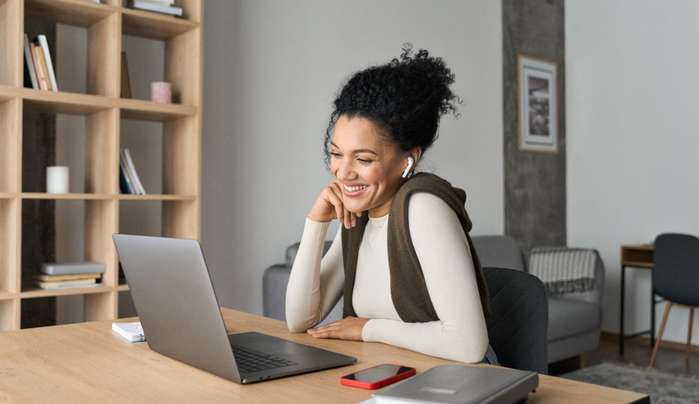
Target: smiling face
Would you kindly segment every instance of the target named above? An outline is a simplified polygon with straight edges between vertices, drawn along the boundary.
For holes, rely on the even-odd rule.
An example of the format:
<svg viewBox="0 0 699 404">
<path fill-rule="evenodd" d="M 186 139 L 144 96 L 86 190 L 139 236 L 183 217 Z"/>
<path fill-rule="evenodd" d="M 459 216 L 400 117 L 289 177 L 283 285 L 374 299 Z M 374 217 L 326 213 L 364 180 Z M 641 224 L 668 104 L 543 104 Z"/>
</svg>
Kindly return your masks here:
<svg viewBox="0 0 699 404">
<path fill-rule="evenodd" d="M 381 129 L 368 119 L 360 117 L 348 118 L 344 114 L 338 118 L 335 125 L 330 146 L 330 169 L 342 187 L 344 207 L 352 212 L 360 212 L 368 210 L 370 217 L 378 217 L 388 215 L 393 197 L 404 180 L 400 177 L 407 165 L 407 158 L 410 154 L 403 151 L 382 134 Z"/>
</svg>

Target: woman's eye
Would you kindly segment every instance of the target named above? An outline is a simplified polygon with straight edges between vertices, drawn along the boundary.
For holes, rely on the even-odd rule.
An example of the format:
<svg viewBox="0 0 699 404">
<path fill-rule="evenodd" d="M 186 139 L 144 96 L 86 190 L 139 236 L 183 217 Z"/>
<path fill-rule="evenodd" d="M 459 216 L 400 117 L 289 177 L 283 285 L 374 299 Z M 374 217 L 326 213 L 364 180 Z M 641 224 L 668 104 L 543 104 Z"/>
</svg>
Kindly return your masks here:
<svg viewBox="0 0 699 404">
<path fill-rule="evenodd" d="M 370 164 L 372 161 L 373 160 L 361 159 L 357 159 L 360 163 L 365 164 Z"/>
<path fill-rule="evenodd" d="M 336 152 L 332 152 L 330 153 L 331 157 L 336 157 L 334 158 L 341 157 L 341 154 Z"/>
</svg>

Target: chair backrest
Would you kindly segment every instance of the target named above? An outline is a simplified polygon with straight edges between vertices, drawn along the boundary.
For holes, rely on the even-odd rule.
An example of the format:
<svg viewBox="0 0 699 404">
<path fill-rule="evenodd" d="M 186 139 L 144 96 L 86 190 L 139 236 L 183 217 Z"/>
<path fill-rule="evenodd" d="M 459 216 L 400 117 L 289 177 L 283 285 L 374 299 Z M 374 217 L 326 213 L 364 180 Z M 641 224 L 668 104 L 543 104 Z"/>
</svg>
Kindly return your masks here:
<svg viewBox="0 0 699 404">
<path fill-rule="evenodd" d="M 662 297 L 676 303 L 694 306 L 699 306 L 699 238 L 690 235 L 673 233 L 665 233 L 656 237 L 654 244 L 654 266 L 652 273 L 653 292 Z"/>
<path fill-rule="evenodd" d="M 490 343 L 498 357 L 500 364 L 507 367 L 544 373 L 548 373 L 547 342 L 548 314 L 548 300 L 543 283 L 536 277 L 523 271 L 501 268 L 484 267 L 483 270 L 490 297 L 490 314 L 486 320 Z"/>
<path fill-rule="evenodd" d="M 472 240 L 480 262 L 482 267 L 486 267 L 507 268 L 521 270 L 525 270 L 525 263 L 521 247 L 516 240 L 506 236 L 500 235 L 485 235 L 481 236 L 473 236 Z"/>
</svg>

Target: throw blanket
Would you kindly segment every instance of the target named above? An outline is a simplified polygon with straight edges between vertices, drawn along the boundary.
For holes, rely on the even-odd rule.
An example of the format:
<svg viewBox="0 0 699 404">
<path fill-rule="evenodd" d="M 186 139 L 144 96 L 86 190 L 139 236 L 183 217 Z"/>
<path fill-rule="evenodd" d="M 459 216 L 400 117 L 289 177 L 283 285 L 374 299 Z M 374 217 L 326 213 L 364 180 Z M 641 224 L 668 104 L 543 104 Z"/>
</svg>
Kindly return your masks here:
<svg viewBox="0 0 699 404">
<path fill-rule="evenodd" d="M 550 297 L 570 293 L 579 293 L 591 291 L 595 288 L 595 271 L 599 257 L 595 250 L 589 249 L 558 247 L 538 247 L 532 249 L 529 262 L 529 272 L 542 280 Z"/>
</svg>

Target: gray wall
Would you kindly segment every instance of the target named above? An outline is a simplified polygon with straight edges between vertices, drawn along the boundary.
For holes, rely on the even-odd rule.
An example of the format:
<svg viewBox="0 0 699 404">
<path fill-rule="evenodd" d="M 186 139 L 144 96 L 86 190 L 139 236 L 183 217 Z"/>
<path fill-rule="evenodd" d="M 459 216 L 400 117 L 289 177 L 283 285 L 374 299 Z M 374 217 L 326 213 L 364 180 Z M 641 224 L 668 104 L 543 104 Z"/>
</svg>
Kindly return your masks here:
<svg viewBox="0 0 699 404">
<path fill-rule="evenodd" d="M 571 95 L 568 102 L 569 131 L 568 192 L 568 239 L 570 244 L 599 248 L 607 268 L 603 326 L 606 331 L 618 332 L 620 281 L 620 245 L 650 242 L 660 232 L 679 232 L 699 235 L 697 163 L 699 155 L 699 138 L 696 132 L 699 59 L 696 43 L 699 33 L 699 2 L 692 0 L 674 0 L 670 8 L 660 1 L 602 0 L 569 0 L 566 4 L 566 31 L 568 71 L 567 86 Z M 628 270 L 627 274 L 626 333 L 648 330 L 650 301 L 650 270 Z M 664 338 L 676 341 L 686 341 L 689 312 L 686 308 L 673 306 Z M 664 303 L 657 306 L 657 322 L 661 320 Z M 694 321 L 695 345 L 699 334 L 699 321 Z"/>
<path fill-rule="evenodd" d="M 503 233 L 501 5 L 499 1 L 352 1 L 236 1 L 206 1 L 203 175 L 203 239 L 205 252 L 213 274 L 218 296 L 224 305 L 256 313 L 262 312 L 261 280 L 265 267 L 283 260 L 284 247 L 300 239 L 303 221 L 311 205 L 329 178 L 322 162 L 321 142 L 334 94 L 350 73 L 373 64 L 382 63 L 399 54 L 401 45 L 408 41 L 444 58 L 457 77 L 453 90 L 464 99 L 461 119 L 446 117 L 442 122 L 440 137 L 423 165 L 463 188 L 469 193 L 468 209 L 474 221 L 474 234 Z"/>
<path fill-rule="evenodd" d="M 503 0 L 503 39 L 504 125 L 505 201 L 505 233 L 521 242 L 525 248 L 544 245 L 566 245 L 566 143 L 565 106 L 565 67 L 564 0 Z M 558 152 L 554 154 L 519 150 L 517 57 L 518 53 L 557 63 L 558 115 Z"/>
</svg>

